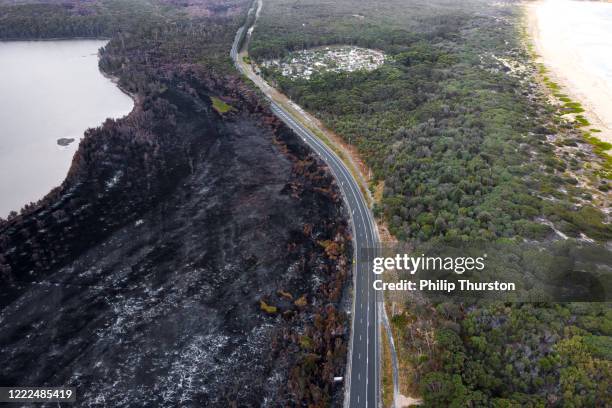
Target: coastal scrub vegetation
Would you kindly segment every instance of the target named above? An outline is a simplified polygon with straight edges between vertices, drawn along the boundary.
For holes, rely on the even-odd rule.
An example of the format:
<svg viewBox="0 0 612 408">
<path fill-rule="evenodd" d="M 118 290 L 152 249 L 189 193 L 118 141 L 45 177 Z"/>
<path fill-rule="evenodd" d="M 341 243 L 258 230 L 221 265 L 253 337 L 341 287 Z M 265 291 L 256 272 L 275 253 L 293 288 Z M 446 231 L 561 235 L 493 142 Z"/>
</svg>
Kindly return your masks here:
<svg viewBox="0 0 612 408">
<path fill-rule="evenodd" d="M 583 134 L 582 106 L 566 99 L 561 109 L 576 116 L 574 124 L 560 117 L 537 80 L 538 68 L 531 60 L 521 34 L 519 2 L 465 1 L 374 1 L 266 0 L 248 52 L 263 76 L 357 149 L 372 172 L 372 189 L 383 189 L 382 198 L 374 205 L 374 213 L 396 238 L 417 248 L 429 242 L 460 242 L 464 244 L 501 241 L 509 245 L 527 243 L 537 252 L 553 241 L 564 241 L 568 254 L 588 241 L 598 245 L 598 265 L 609 268 L 611 254 L 603 245 L 612 238 L 608 209 L 609 167 L 603 146 Z M 431 304 L 415 299 L 394 306 L 393 326 L 399 341 L 404 392 L 420 393 L 426 406 L 606 406 L 612 402 L 607 385 L 610 381 L 611 317 L 609 303 L 573 304 L 523 303 L 483 306 Z M 384 51 L 386 63 L 372 72 L 315 72 L 308 78 L 282 76 L 282 71 L 263 64 L 266 60 L 283 58 L 295 51 L 327 45 L 352 45 Z M 569 257 L 551 254 L 557 264 L 580 269 Z M 551 273 L 536 262 L 528 272 Z"/>
<path fill-rule="evenodd" d="M 563 218 L 565 204 L 573 206 L 574 194 L 557 194 L 561 189 L 573 189 L 575 184 L 562 162 L 551 152 L 546 137 L 558 132 L 546 118 L 546 109 L 535 101 L 538 91 L 508 74 L 507 69 L 489 56 L 496 53 L 518 59 L 527 57 L 513 37 L 511 19 L 518 17 L 508 8 L 493 8 L 489 16 L 474 16 L 475 10 L 491 8 L 480 2 L 465 2 L 459 7 L 441 1 L 418 7 L 387 3 L 383 8 L 353 4 L 349 1 L 289 7 L 287 2 L 270 1 L 256 28 L 250 51 L 252 59 L 277 58 L 292 50 L 332 43 L 346 43 L 385 50 L 391 58 L 383 67 L 372 72 L 340 73 L 331 72 L 317 73 L 311 79 L 287 78 L 275 70 L 262 68 L 262 72 L 301 105 L 318 116 L 333 130 L 356 146 L 372 170 L 374 183 L 384 182 L 384 196 L 374 211 L 385 218 L 393 235 L 401 239 L 427 240 L 434 237 L 458 237 L 464 239 L 511 237 L 543 238 L 552 230 L 535 219 L 537 215 L 550 214 L 550 218 Z M 603 222 L 593 226 L 592 232 L 601 237 L 612 237 L 612 229 Z M 345 10 L 352 10 L 364 19 L 344 15 Z M 323 18 L 308 14 L 316 6 Z M 589 148 L 586 140 L 581 147 Z M 588 211 L 601 212 L 595 207 Z"/>
</svg>

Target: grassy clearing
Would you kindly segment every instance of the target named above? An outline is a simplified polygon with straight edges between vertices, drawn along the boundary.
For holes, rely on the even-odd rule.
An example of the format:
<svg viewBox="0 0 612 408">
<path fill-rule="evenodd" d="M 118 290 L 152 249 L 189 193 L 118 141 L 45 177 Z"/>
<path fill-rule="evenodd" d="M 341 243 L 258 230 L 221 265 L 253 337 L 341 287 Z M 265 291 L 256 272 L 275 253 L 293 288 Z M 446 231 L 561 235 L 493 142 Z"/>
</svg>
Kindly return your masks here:
<svg viewBox="0 0 612 408">
<path fill-rule="evenodd" d="M 580 113 L 584 112 L 584 109 L 580 103 L 576 102 L 570 100 L 570 98 L 564 97 L 559 99 L 565 102 L 563 106 L 563 110 L 568 112 L 569 113 Z"/>
<path fill-rule="evenodd" d="M 590 124 L 590 122 L 582 115 L 578 115 L 575 117 L 575 121 L 579 127 L 583 127 L 591 125 Z"/>
<path fill-rule="evenodd" d="M 210 98 L 213 105 L 213 107 L 219 114 L 223 114 L 235 109 L 232 106 L 226 103 L 217 97 L 211 96 Z"/>
<path fill-rule="evenodd" d="M 607 153 L 612 148 L 612 144 L 601 140 L 589 133 L 585 133 L 584 139 L 592 146 L 595 153 L 600 156 L 604 159 L 604 168 L 607 174 L 606 178 L 611 180 L 612 170 L 612 156 Z"/>
</svg>

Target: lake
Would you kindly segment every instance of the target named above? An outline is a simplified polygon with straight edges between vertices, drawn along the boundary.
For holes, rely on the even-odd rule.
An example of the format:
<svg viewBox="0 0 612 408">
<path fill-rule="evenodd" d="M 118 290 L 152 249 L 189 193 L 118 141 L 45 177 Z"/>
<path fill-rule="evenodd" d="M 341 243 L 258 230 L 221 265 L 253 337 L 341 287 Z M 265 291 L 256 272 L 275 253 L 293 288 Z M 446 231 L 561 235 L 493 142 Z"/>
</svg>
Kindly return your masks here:
<svg viewBox="0 0 612 408">
<path fill-rule="evenodd" d="M 24 204 L 41 199 L 53 188 L 60 185 L 66 175 L 79 142 L 87 128 L 100 126 L 107 118 L 121 118 L 133 109 L 133 100 L 98 70 L 98 50 L 107 43 L 101 40 L 67 40 L 62 41 L 30 41 L 0 42 L 0 217 L 6 217 L 11 210 L 18 211 Z M 61 138 L 65 144 L 71 139 L 75 140 L 64 147 L 57 143 Z"/>
</svg>

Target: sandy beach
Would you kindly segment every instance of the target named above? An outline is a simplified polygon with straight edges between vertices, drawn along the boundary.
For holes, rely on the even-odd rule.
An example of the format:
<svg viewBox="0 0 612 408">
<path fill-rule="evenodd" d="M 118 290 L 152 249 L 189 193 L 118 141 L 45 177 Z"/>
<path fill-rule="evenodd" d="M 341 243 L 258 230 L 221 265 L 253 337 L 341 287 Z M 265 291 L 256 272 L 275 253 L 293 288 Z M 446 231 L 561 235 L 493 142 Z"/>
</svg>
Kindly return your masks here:
<svg viewBox="0 0 612 408">
<path fill-rule="evenodd" d="M 548 70 L 547 76 L 562 87 L 561 91 L 574 100 L 581 103 L 585 110 L 583 114 L 592 125 L 587 128 L 601 130 L 596 136 L 600 139 L 612 143 L 612 4 L 601 2 L 582 2 L 563 0 L 543 0 L 526 4 L 529 32 L 539 58 L 537 62 L 543 63 Z"/>
</svg>

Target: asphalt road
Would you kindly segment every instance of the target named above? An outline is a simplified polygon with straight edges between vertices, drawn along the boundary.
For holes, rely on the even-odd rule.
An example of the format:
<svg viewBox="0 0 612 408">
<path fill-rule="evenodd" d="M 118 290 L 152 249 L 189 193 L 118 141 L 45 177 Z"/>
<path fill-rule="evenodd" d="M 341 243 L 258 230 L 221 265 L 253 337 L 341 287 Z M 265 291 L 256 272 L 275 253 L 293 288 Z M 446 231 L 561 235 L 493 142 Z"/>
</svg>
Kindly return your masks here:
<svg viewBox="0 0 612 408">
<path fill-rule="evenodd" d="M 356 262 L 353 267 L 354 279 L 354 299 L 352 315 L 352 327 L 346 383 L 348 390 L 345 399 L 345 407 L 378 407 L 380 402 L 379 315 L 377 296 L 381 296 L 372 287 L 373 275 L 369 261 L 360 262 L 362 249 L 373 249 L 378 247 L 379 239 L 372 214 L 356 180 L 339 157 L 321 140 L 293 116 L 297 111 L 291 113 L 272 99 L 269 92 L 272 88 L 240 60 L 239 42 L 245 27 L 241 27 L 237 33 L 230 54 L 238 70 L 252 80 L 271 100 L 272 111 L 313 149 L 330 168 L 342 192 L 345 204 L 350 214 Z M 261 8 L 261 0 L 253 4 Z M 249 13 L 255 12 L 254 7 Z"/>
<path fill-rule="evenodd" d="M 356 262 L 353 269 L 354 275 L 354 303 L 352 317 L 352 330 L 350 364 L 350 386 L 348 407 L 377 407 L 379 386 L 379 338 L 377 330 L 379 326 L 376 297 L 378 293 L 372 287 L 372 276 L 371 267 L 368 262 Z M 343 193 L 345 203 L 351 215 L 353 235 L 353 242 L 356 253 L 355 259 L 359 261 L 361 249 L 371 249 L 377 247 L 377 236 L 371 213 L 359 188 L 354 178 L 336 154 L 319 139 L 294 119 L 278 105 L 272 101 L 272 111 L 291 128 L 325 161 L 334 175 Z"/>
</svg>

